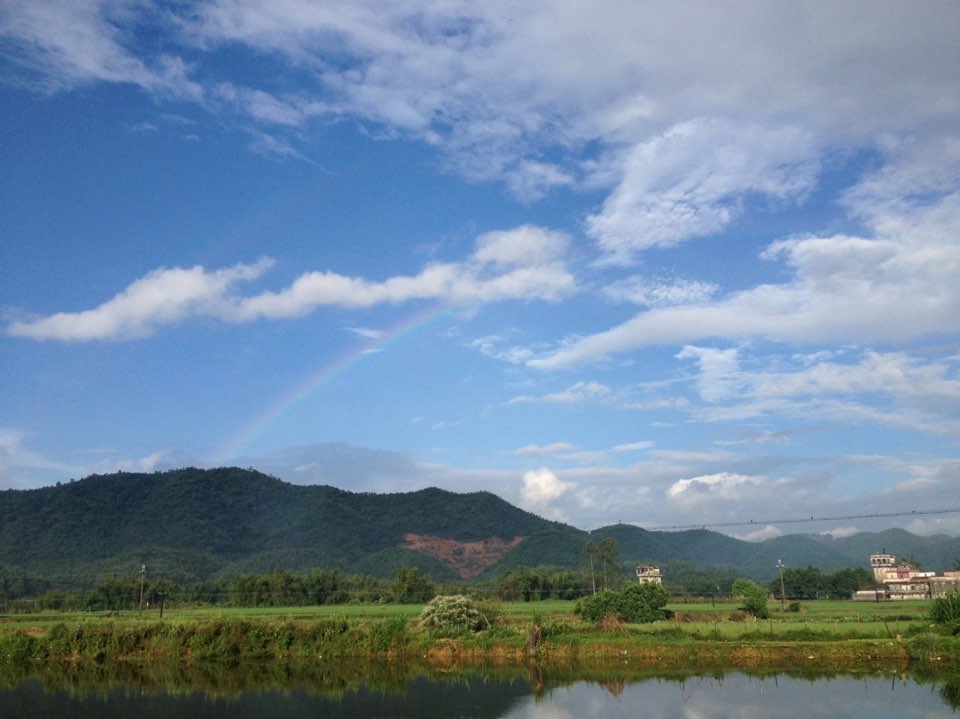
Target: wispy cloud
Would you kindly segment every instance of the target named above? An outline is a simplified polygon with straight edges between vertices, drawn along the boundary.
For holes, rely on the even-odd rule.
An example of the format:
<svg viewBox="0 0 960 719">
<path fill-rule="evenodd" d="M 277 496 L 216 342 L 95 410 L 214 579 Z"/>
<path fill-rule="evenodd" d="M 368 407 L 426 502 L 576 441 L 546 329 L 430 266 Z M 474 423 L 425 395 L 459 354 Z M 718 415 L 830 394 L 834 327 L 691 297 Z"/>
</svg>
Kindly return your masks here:
<svg viewBox="0 0 960 719">
<path fill-rule="evenodd" d="M 378 329 L 359 327 L 347 327 L 346 329 L 350 332 L 359 336 L 362 338 L 370 340 L 376 340 L 380 339 L 384 336 L 384 332 Z"/>
<path fill-rule="evenodd" d="M 512 398 L 509 402 L 513 404 L 535 402 L 541 402 L 551 404 L 575 404 L 602 400 L 611 396 L 612 390 L 604 384 L 594 381 L 580 381 L 562 391 L 536 396 L 524 395 Z"/>
<path fill-rule="evenodd" d="M 553 455 L 570 452 L 580 448 L 576 445 L 564 442 L 558 442 L 545 445 L 526 445 L 515 450 L 512 453 L 519 457 L 538 457 L 546 455 Z"/>
</svg>

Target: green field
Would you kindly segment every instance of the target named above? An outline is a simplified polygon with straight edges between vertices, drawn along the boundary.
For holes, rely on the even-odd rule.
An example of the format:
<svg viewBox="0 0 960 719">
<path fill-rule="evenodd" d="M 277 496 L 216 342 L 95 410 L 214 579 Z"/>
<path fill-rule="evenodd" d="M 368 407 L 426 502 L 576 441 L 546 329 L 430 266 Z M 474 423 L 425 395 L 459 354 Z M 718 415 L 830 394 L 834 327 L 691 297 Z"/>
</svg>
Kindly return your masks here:
<svg viewBox="0 0 960 719">
<path fill-rule="evenodd" d="M 691 634 L 722 627 L 724 633 L 732 636 L 754 632 L 759 627 L 773 627 L 774 632 L 790 631 L 812 627 L 870 635 L 922 620 L 930 605 L 930 601 L 915 601 L 874 603 L 832 600 L 801 602 L 799 611 L 784 610 L 779 603 L 770 603 L 771 619 L 752 621 L 742 616 L 735 603 L 669 603 L 667 607 L 673 614 L 672 619 L 647 625 L 637 625 L 636 630 L 656 633 L 666 628 L 673 628 Z M 300 621 L 338 617 L 361 620 L 377 620 L 395 617 L 416 619 L 424 605 L 376 604 L 291 607 L 253 607 L 239 608 L 209 607 L 165 608 L 163 621 L 170 623 L 194 622 L 215 619 L 234 619 Z M 119 612 L 68 612 L 46 611 L 22 614 L 0 614 L 0 627 L 42 629 L 59 623 L 83 624 L 107 621 L 118 623 L 160 620 L 158 609 L 152 608 L 141 612 L 134 610 Z M 546 600 L 534 602 L 506 602 L 499 605 L 504 624 L 516 624 L 563 619 L 578 623 L 574 611 L 575 601 Z"/>
</svg>

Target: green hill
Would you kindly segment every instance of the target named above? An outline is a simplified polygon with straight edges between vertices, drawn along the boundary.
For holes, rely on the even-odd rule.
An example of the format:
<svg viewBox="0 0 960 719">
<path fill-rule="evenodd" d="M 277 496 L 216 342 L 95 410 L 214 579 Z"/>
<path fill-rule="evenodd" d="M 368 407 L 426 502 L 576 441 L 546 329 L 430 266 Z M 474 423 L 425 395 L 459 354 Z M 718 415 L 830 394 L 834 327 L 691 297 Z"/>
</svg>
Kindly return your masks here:
<svg viewBox="0 0 960 719">
<path fill-rule="evenodd" d="M 278 568 L 301 570 L 317 566 L 386 575 L 402 564 L 424 565 L 433 575 L 456 573 L 453 568 L 443 572 L 434 558 L 403 548 L 407 534 L 422 535 L 470 543 L 495 537 L 510 540 L 548 530 L 578 531 L 530 514 L 487 492 L 459 494 L 431 488 L 415 492 L 394 494 L 353 493 L 326 486 L 295 486 L 254 471 L 234 468 L 207 470 L 189 468 L 162 473 L 95 475 L 72 483 L 32 490 L 0 492 L 0 564 L 22 567 L 39 576 L 89 583 L 102 576 L 148 562 L 155 573 L 177 580 L 201 579 L 224 571 L 263 572 Z M 382 572 L 371 558 L 382 554 Z"/>
<path fill-rule="evenodd" d="M 297 571 L 319 568 L 388 577 L 403 565 L 416 566 L 436 580 L 488 579 L 517 566 L 577 567 L 584 543 L 613 537 L 620 547 L 620 560 L 627 571 L 636 563 L 687 563 L 702 567 L 725 568 L 758 581 L 773 578 L 779 558 L 793 568 L 813 566 L 825 572 L 867 565 L 869 554 L 884 549 L 904 558 L 911 557 L 928 569 L 944 571 L 960 557 L 960 539 L 946 536 L 920 537 L 898 530 L 836 538 L 814 535 L 790 535 L 762 542 L 748 542 L 703 529 L 673 532 L 651 531 L 621 523 L 588 532 L 526 512 L 487 492 L 455 493 L 433 488 L 397 494 L 354 493 L 327 486 L 298 486 L 252 470 L 225 468 L 206 470 L 189 468 L 160 473 L 95 475 L 57 487 L 0 491 L 0 564 L 6 574 L 36 577 L 86 587 L 109 575 L 127 575 L 146 563 L 152 574 L 176 581 L 193 581 L 231 573 L 263 573 L 278 569 Z"/>
</svg>

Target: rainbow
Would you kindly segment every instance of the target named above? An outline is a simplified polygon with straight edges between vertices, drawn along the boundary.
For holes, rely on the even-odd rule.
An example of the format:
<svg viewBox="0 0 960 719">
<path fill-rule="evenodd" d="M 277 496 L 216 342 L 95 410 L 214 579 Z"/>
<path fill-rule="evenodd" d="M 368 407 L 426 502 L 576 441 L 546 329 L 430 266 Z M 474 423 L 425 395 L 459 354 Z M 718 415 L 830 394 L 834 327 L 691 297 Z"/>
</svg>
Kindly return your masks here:
<svg viewBox="0 0 960 719">
<path fill-rule="evenodd" d="M 434 306 L 405 318 L 370 342 L 364 343 L 321 367 L 278 399 L 227 443 L 226 448 L 218 452 L 216 464 L 226 466 L 232 463 L 239 457 L 276 422 L 323 387 L 331 384 L 366 358 L 384 351 L 390 346 L 430 325 L 449 313 L 451 309 L 444 304 L 438 308 Z"/>
</svg>

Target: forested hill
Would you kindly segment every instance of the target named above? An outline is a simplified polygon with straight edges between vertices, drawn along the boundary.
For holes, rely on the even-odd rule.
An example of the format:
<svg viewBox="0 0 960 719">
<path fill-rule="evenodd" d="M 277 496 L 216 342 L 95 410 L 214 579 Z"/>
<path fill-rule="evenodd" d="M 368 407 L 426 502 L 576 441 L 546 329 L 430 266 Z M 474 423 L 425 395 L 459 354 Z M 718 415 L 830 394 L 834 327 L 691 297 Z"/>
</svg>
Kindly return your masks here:
<svg viewBox="0 0 960 719">
<path fill-rule="evenodd" d="M 61 576 L 108 572 L 147 562 L 166 575 L 200 578 L 231 568 L 240 571 L 267 571 L 274 568 L 304 569 L 316 566 L 387 575 L 403 564 L 418 565 L 437 577 L 456 572 L 429 554 L 403 548 L 408 534 L 473 543 L 496 538 L 506 543 L 547 530 L 579 531 L 532 515 L 487 492 L 460 494 L 434 489 L 394 494 L 353 493 L 327 486 L 298 486 L 253 471 L 234 468 L 203 470 L 190 468 L 160 473 L 95 475 L 57 487 L 0 492 L 0 563 L 28 568 L 35 574 Z"/>
<path fill-rule="evenodd" d="M 128 575 L 146 563 L 151 573 L 175 581 L 194 581 L 226 573 L 265 573 L 279 568 L 302 572 L 316 567 L 390 578 L 400 566 L 416 566 L 436 580 L 486 578 L 518 566 L 577 567 L 585 542 L 615 538 L 625 570 L 640 562 L 729 568 L 740 576 L 763 580 L 773 577 L 779 558 L 792 568 L 812 566 L 825 572 L 868 565 L 869 554 L 884 549 L 939 573 L 960 559 L 960 537 L 921 537 L 899 530 L 841 538 L 794 534 L 762 542 L 745 542 L 707 529 L 661 533 L 622 523 L 588 532 L 530 514 L 487 492 L 462 494 L 436 489 L 394 494 L 353 493 L 327 486 L 296 486 L 255 471 L 232 468 L 204 470 L 189 468 L 160 473 L 96 475 L 55 487 L 0 491 L 0 572 L 89 586 L 106 575 Z"/>
</svg>

